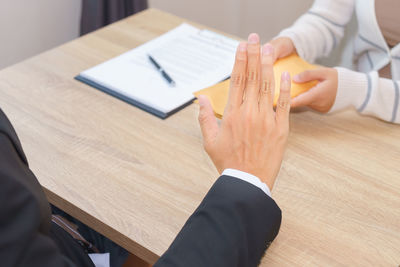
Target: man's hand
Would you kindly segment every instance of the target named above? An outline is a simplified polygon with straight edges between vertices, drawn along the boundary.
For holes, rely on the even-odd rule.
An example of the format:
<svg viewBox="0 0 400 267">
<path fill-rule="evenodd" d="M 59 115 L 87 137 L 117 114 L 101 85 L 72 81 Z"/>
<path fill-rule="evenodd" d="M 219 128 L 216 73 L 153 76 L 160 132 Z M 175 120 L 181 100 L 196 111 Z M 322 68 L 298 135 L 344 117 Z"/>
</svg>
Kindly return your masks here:
<svg viewBox="0 0 400 267">
<path fill-rule="evenodd" d="M 275 113 L 273 109 L 274 83 L 273 66 L 275 57 L 272 45 L 265 44 L 260 55 L 259 35 L 251 33 L 247 43 L 241 43 L 237 49 L 235 66 L 232 73 L 229 96 L 223 119 L 219 128 L 210 103 L 205 96 L 199 96 L 200 109 L 199 118 L 205 148 L 217 169 L 221 173 L 228 168 L 235 169 L 249 173 L 258 177 L 272 189 L 281 164 L 289 132 L 290 90 L 291 83 L 289 73 L 283 72 L 279 98 Z"/>
<path fill-rule="evenodd" d="M 293 81 L 297 83 L 303 83 L 315 80 L 320 81 L 316 86 L 292 99 L 292 107 L 298 107 L 307 106 L 317 111 L 325 113 L 329 111 L 332 107 L 335 101 L 337 92 L 338 84 L 338 73 L 336 69 L 332 68 L 320 68 L 318 69 L 305 71 L 293 77 Z"/>
</svg>

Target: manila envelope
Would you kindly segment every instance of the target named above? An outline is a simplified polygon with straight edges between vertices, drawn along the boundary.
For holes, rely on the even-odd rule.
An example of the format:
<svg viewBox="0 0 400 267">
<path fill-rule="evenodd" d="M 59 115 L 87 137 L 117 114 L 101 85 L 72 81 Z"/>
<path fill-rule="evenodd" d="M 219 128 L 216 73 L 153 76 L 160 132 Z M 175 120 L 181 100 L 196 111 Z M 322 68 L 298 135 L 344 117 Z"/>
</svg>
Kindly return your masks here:
<svg viewBox="0 0 400 267">
<path fill-rule="evenodd" d="M 292 77 L 306 70 L 315 69 L 319 67 L 311 64 L 301 59 L 297 54 L 292 54 L 292 55 L 278 60 L 274 65 L 275 88 L 274 105 L 275 106 L 277 102 L 279 95 L 279 91 L 280 85 L 281 75 L 284 71 L 288 71 Z M 204 95 L 208 97 L 210 101 L 214 111 L 216 117 L 222 118 L 224 111 L 228 98 L 230 82 L 230 79 L 222 82 L 194 93 L 195 96 Z M 299 84 L 292 82 L 291 85 L 291 98 L 295 97 L 304 92 L 310 89 L 316 85 L 318 81 L 313 81 L 305 83 Z"/>
</svg>

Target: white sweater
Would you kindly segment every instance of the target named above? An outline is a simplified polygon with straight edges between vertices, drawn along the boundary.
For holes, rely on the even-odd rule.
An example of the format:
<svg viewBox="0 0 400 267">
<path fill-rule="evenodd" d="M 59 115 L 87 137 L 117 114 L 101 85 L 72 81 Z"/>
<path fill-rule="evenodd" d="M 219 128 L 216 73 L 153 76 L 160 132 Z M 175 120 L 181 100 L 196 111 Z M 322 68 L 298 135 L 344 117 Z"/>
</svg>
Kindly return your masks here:
<svg viewBox="0 0 400 267">
<path fill-rule="evenodd" d="M 291 38 L 300 56 L 309 62 L 313 62 L 320 57 L 327 56 L 340 41 L 344 34 L 344 29 L 350 20 L 355 10 L 358 23 L 358 34 L 354 41 L 354 54 L 358 72 L 343 68 L 337 67 L 339 77 L 337 94 L 335 102 L 330 112 L 336 111 L 350 106 L 355 107 L 360 113 L 371 115 L 390 122 L 400 123 L 400 111 L 399 107 L 400 93 L 400 43 L 390 50 L 379 27 L 376 17 L 374 0 L 316 0 L 310 10 L 296 21 L 293 26 L 282 31 L 279 35 Z M 386 65 L 391 62 L 391 71 L 393 80 L 380 78 L 377 72 Z"/>
</svg>

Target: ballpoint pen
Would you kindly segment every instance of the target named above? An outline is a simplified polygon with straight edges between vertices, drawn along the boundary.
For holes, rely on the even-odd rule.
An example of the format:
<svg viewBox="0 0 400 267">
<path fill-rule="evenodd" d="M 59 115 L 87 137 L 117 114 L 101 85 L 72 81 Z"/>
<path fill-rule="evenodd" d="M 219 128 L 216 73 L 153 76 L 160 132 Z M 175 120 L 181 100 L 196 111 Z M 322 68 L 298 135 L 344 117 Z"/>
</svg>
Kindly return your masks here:
<svg viewBox="0 0 400 267">
<path fill-rule="evenodd" d="M 148 55 L 148 57 L 150 61 L 157 69 L 161 74 L 166 81 L 167 81 L 170 86 L 174 87 L 176 85 L 174 80 L 171 78 L 161 66 L 151 55 Z"/>
</svg>

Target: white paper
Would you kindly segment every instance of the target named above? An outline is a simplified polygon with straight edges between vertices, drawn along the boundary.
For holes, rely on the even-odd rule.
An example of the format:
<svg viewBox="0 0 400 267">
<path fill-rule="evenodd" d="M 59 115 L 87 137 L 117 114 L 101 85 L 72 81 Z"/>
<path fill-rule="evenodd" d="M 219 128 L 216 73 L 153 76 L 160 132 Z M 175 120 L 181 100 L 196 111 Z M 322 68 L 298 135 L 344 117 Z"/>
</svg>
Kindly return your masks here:
<svg viewBox="0 0 400 267">
<path fill-rule="evenodd" d="M 182 25 L 153 40 L 121 55 L 83 72 L 82 76 L 126 96 L 165 113 L 169 112 L 193 99 L 192 93 L 215 84 L 228 77 L 232 70 L 236 48 L 238 44 L 237 41 L 207 30 L 201 30 L 187 24 Z M 170 86 L 148 59 L 148 55 L 152 56 L 171 77 L 176 83 L 175 87 Z"/>
</svg>

